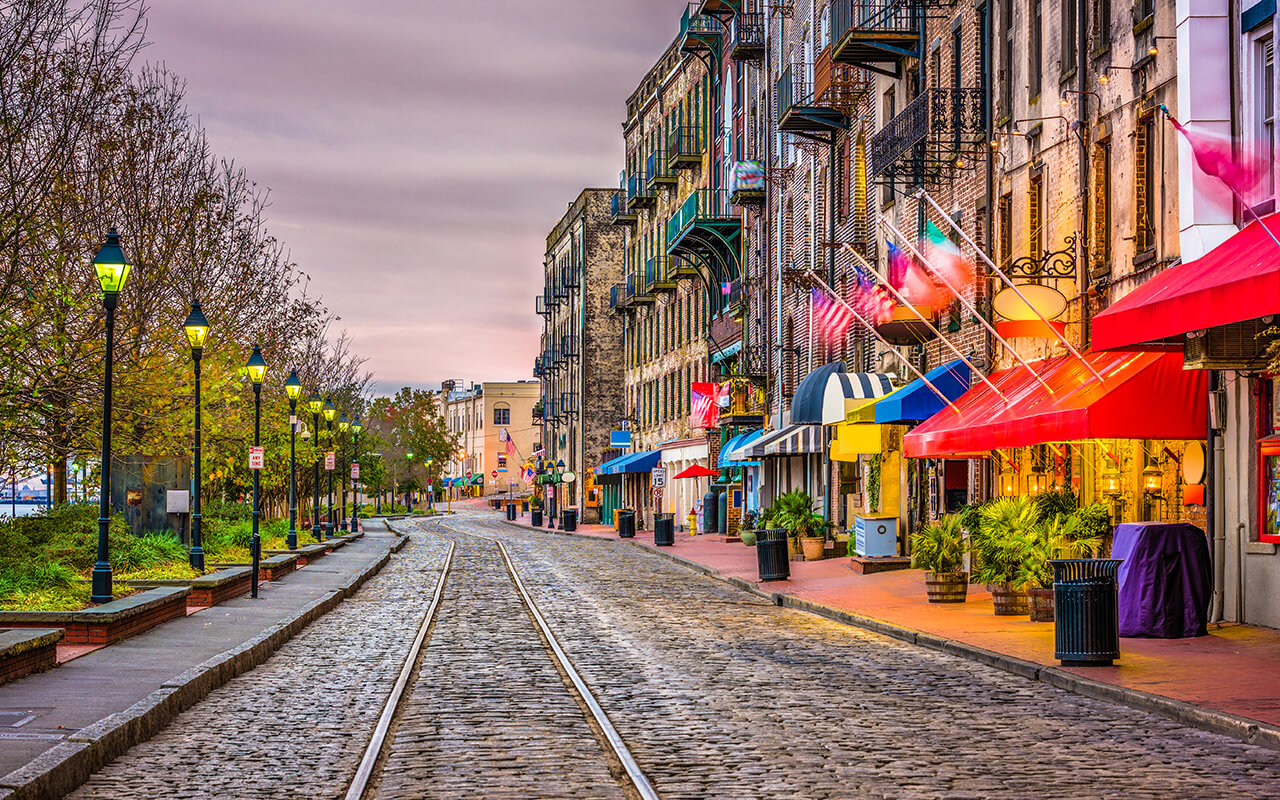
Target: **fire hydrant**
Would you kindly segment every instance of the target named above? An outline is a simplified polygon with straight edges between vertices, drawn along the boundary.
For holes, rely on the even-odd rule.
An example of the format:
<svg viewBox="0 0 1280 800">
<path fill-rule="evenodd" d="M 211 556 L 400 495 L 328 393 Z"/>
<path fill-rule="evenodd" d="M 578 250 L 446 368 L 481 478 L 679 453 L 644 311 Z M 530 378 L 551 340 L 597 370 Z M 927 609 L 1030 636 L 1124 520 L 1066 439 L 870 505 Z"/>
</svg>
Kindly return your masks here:
<svg viewBox="0 0 1280 800">
<path fill-rule="evenodd" d="M 697 526 L 697 515 L 692 509 L 687 516 L 687 524 L 690 535 L 695 535 L 698 533 Z"/>
</svg>

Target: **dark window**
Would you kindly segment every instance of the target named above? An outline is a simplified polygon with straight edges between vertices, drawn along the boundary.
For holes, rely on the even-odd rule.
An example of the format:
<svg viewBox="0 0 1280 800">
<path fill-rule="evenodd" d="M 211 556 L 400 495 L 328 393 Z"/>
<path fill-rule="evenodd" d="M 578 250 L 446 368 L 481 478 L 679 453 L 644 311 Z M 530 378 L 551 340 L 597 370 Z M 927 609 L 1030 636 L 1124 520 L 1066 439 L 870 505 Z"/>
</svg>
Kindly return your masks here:
<svg viewBox="0 0 1280 800">
<path fill-rule="evenodd" d="M 1041 93 L 1043 54 L 1042 19 L 1042 0 L 1031 0 L 1029 26 L 1028 71 L 1029 94 L 1032 99 L 1036 98 Z"/>
<path fill-rule="evenodd" d="M 1032 175 L 1028 196 L 1028 254 L 1034 260 L 1038 260 L 1044 252 L 1043 179 L 1041 175 Z"/>
<path fill-rule="evenodd" d="M 1108 271 L 1112 262 L 1112 187 L 1110 142 L 1100 142 L 1095 151 L 1095 198 L 1093 246 L 1094 256 L 1094 272 L 1100 274 Z"/>
<path fill-rule="evenodd" d="M 510 425 L 510 408 L 494 408 L 494 425 Z"/>
<path fill-rule="evenodd" d="M 1005 194 L 1000 197 L 998 212 L 998 233 L 1000 245 L 999 257 L 1002 268 L 1007 268 L 1012 260 L 1012 207 L 1013 203 L 1011 194 Z"/>
<path fill-rule="evenodd" d="M 1110 42 L 1111 14 L 1111 0 L 1093 0 L 1093 50 L 1101 50 L 1109 46 Z"/>
<path fill-rule="evenodd" d="M 1001 43 L 1000 75 L 998 81 L 1000 88 L 1000 106 L 999 113 L 1001 117 L 1010 117 L 1012 113 L 1012 89 L 1014 81 L 1013 56 L 1014 25 L 1013 18 L 1013 0 L 1002 0 L 1001 7 L 1001 22 L 1003 26 L 1003 35 Z"/>
<path fill-rule="evenodd" d="M 1140 120 L 1136 130 L 1135 141 L 1135 155 L 1137 162 L 1137 168 L 1135 172 L 1135 201 L 1136 211 L 1135 247 L 1138 254 L 1155 248 L 1153 221 L 1155 217 L 1154 198 L 1155 167 L 1154 148 L 1155 131 L 1154 122 L 1154 115 L 1147 115 Z"/>
<path fill-rule="evenodd" d="M 1079 0 L 1061 0 L 1062 18 L 1062 58 L 1060 67 L 1063 74 L 1068 74 L 1074 72 L 1077 66 L 1078 52 L 1078 26 Z"/>
</svg>

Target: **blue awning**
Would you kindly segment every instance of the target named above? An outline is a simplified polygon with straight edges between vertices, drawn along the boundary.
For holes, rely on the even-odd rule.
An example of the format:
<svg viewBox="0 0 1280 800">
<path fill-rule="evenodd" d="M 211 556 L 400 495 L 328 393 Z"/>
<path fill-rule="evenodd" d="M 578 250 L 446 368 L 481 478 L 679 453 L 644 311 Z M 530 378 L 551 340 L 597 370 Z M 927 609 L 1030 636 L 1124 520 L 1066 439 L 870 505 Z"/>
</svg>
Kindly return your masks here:
<svg viewBox="0 0 1280 800">
<path fill-rule="evenodd" d="M 928 419 L 947 406 L 923 380 L 918 379 L 877 401 L 875 408 L 875 423 L 880 424 L 913 423 Z M 926 373 L 924 377 L 951 401 L 955 401 L 968 390 L 970 383 L 970 371 L 963 361 L 957 360 L 938 367 Z"/>
<path fill-rule="evenodd" d="M 760 462 L 748 460 L 738 461 L 733 458 L 734 451 L 750 444 L 763 435 L 763 430 L 755 430 L 740 434 L 732 438 L 722 445 L 718 462 L 718 466 L 722 468 L 732 468 L 748 466 L 760 466 Z"/>
<path fill-rule="evenodd" d="M 598 472 L 605 474 L 629 474 L 642 473 L 651 471 L 661 458 L 661 450 L 652 450 L 633 453 L 602 465 Z"/>
<path fill-rule="evenodd" d="M 829 377 L 834 374 L 846 372 L 846 364 L 842 362 L 832 362 L 810 372 L 797 386 L 791 404 L 791 423 L 796 424 L 822 424 L 823 401 Z"/>
<path fill-rule="evenodd" d="M 634 455 L 633 453 L 628 453 L 603 463 L 594 470 L 595 474 L 600 475 L 617 474 L 612 472 L 612 468 Z"/>
</svg>

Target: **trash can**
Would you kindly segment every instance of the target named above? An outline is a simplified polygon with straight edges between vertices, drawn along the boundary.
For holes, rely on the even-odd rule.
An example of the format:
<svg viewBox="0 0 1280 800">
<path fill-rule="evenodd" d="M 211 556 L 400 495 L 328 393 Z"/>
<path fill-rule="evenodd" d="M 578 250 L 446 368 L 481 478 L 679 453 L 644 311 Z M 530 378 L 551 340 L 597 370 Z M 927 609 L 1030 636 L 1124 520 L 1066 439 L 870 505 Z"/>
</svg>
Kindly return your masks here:
<svg viewBox="0 0 1280 800">
<path fill-rule="evenodd" d="M 507 520 L 513 521 L 517 519 L 517 507 L 515 503 L 508 503 L 506 506 L 506 516 Z"/>
<path fill-rule="evenodd" d="M 1119 657 L 1118 588 L 1117 572 L 1122 559 L 1068 559 L 1048 561 L 1054 571 L 1055 658 L 1065 666 L 1109 666 Z"/>
<path fill-rule="evenodd" d="M 788 537 L 785 529 L 767 529 L 756 531 L 756 548 L 759 576 L 759 580 L 764 581 L 786 580 L 789 576 Z"/>
<path fill-rule="evenodd" d="M 619 538 L 635 538 L 635 511 L 623 509 L 617 512 Z"/>
<path fill-rule="evenodd" d="M 521 509 L 520 507 L 521 516 L 529 511 L 529 502 L 526 500 L 521 501 Z"/>
<path fill-rule="evenodd" d="M 561 512 L 561 527 L 563 531 L 570 532 L 576 531 L 578 513 L 576 509 L 566 509 Z"/>
<path fill-rule="evenodd" d="M 531 525 L 534 527 L 540 527 L 543 522 L 543 513 L 541 509 L 533 509 L 531 512 Z"/>
<path fill-rule="evenodd" d="M 674 546 L 674 513 L 655 513 L 654 538 L 654 542 L 656 546 Z"/>
</svg>

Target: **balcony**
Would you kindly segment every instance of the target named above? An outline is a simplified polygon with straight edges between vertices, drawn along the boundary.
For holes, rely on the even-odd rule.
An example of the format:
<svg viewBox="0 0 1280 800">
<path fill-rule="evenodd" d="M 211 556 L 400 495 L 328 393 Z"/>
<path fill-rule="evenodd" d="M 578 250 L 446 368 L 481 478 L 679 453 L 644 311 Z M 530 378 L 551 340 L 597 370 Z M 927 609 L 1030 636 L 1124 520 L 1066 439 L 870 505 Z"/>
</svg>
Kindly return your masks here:
<svg viewBox="0 0 1280 800">
<path fill-rule="evenodd" d="M 765 14 L 761 12 L 738 13 L 728 23 L 727 50 L 730 59 L 737 61 L 763 61 L 765 54 Z"/>
<path fill-rule="evenodd" d="M 921 93 L 905 109 L 871 137 L 868 143 L 868 175 L 883 184 L 902 177 L 922 186 L 936 185 L 967 154 L 976 156 L 981 152 L 985 127 L 983 97 L 980 89 L 930 88 Z"/>
<path fill-rule="evenodd" d="M 558 405 L 559 409 L 563 415 L 574 415 L 578 413 L 578 397 L 576 392 L 562 392 L 559 396 L 559 401 Z"/>
<path fill-rule="evenodd" d="M 692 262 L 684 258 L 676 256 L 667 256 L 667 268 L 669 278 L 674 281 L 683 278 L 697 279 L 699 275 L 697 268 Z"/>
<path fill-rule="evenodd" d="M 551 313 L 551 308 L 548 306 L 546 296 L 541 294 L 536 297 L 536 313 L 540 316 L 548 317 Z"/>
<path fill-rule="evenodd" d="M 743 5 L 742 0 L 702 0 L 696 4 L 698 13 L 716 15 L 732 14 L 738 12 Z"/>
<path fill-rule="evenodd" d="M 557 368 L 565 362 L 565 357 L 562 351 L 558 347 L 552 349 L 550 352 L 551 365 Z"/>
<path fill-rule="evenodd" d="M 891 344 L 900 346 L 921 344 L 936 337 L 936 328 L 922 321 L 918 316 L 904 305 L 894 305 L 887 320 L 876 323 L 875 327 L 878 334 Z M 927 307 L 917 307 L 916 311 L 927 319 L 932 317 L 933 311 Z"/>
<path fill-rule="evenodd" d="M 742 161 L 733 164 L 729 178 L 730 202 L 734 205 L 750 205 L 757 206 L 762 205 L 766 199 L 767 191 L 766 172 L 762 163 L 757 161 Z"/>
<path fill-rule="evenodd" d="M 667 142 L 668 164 L 671 169 L 689 169 L 699 167 L 702 163 L 703 155 L 706 150 L 706 139 L 705 132 L 700 126 L 688 125 L 680 125 L 670 129 Z"/>
<path fill-rule="evenodd" d="M 544 307 L 548 315 L 554 313 L 554 309 L 559 303 L 561 298 L 555 292 L 551 286 L 547 286 L 544 290 L 543 299 L 544 297 Z"/>
<path fill-rule="evenodd" d="M 647 291 L 653 294 L 664 293 L 672 293 L 676 291 L 677 285 L 675 278 L 670 271 L 670 258 L 663 255 L 646 260 L 644 274 Z"/>
<path fill-rule="evenodd" d="M 637 215 L 631 213 L 627 206 L 626 193 L 625 187 L 622 187 L 610 197 L 610 220 L 612 224 L 619 225 L 635 225 L 637 222 Z"/>
<path fill-rule="evenodd" d="M 671 166 L 665 148 L 657 148 L 646 157 L 645 172 L 648 188 L 653 189 L 658 186 L 675 186 L 678 182 L 678 178 Z"/>
<path fill-rule="evenodd" d="M 650 208 L 656 204 L 656 198 L 642 173 L 635 173 L 629 176 L 627 183 L 627 207 L 629 211 L 634 213 L 638 208 Z"/>
<path fill-rule="evenodd" d="M 920 29 L 924 22 L 924 0 L 833 0 L 833 61 L 860 67 L 897 78 L 900 74 L 901 59 L 905 57 L 919 57 Z"/>
<path fill-rule="evenodd" d="M 631 303 L 634 305 L 644 305 L 651 304 L 657 300 L 656 296 L 650 292 L 643 279 L 644 276 L 637 274 L 631 274 L 627 276 L 627 282 L 628 290 L 631 296 Z"/>
<path fill-rule="evenodd" d="M 581 283 L 581 270 L 579 266 L 571 263 L 562 268 L 561 277 L 562 284 L 568 289 L 576 289 L 580 287 Z"/>
<path fill-rule="evenodd" d="M 579 338 L 575 335 L 566 334 L 561 337 L 561 345 L 560 349 L 566 358 L 576 358 L 579 354 Z"/>
<path fill-rule="evenodd" d="M 610 289 L 610 307 L 612 311 L 616 312 L 633 310 L 632 298 L 627 284 L 623 283 L 613 285 Z"/>
<path fill-rule="evenodd" d="M 570 295 L 569 290 L 561 281 L 557 280 L 553 287 L 553 296 L 556 300 L 557 305 L 560 300 L 566 300 Z"/>
<path fill-rule="evenodd" d="M 869 92 L 873 85 L 868 74 L 862 69 L 832 62 L 829 50 L 824 50 L 811 70 L 808 64 L 791 64 L 781 75 L 775 85 L 778 126 L 779 131 L 804 134 L 826 134 L 831 137 L 836 131 L 848 129 L 850 117 L 859 99 Z"/>
<path fill-rule="evenodd" d="M 667 255 L 712 264 L 717 270 L 716 282 L 731 279 L 741 273 L 741 243 L 742 227 L 741 212 L 732 206 L 726 190 L 698 189 L 691 193 L 667 224 Z"/>
<path fill-rule="evenodd" d="M 545 373 L 543 366 L 543 360 L 541 356 L 536 356 L 535 359 L 532 373 L 533 377 L 538 378 L 542 377 Z"/>
<path fill-rule="evenodd" d="M 694 2 L 689 4 L 681 18 L 679 40 L 681 52 L 692 55 L 709 54 L 718 54 L 721 46 L 724 29 L 720 20 L 713 16 L 702 14 L 700 10 L 701 2 Z"/>
</svg>

